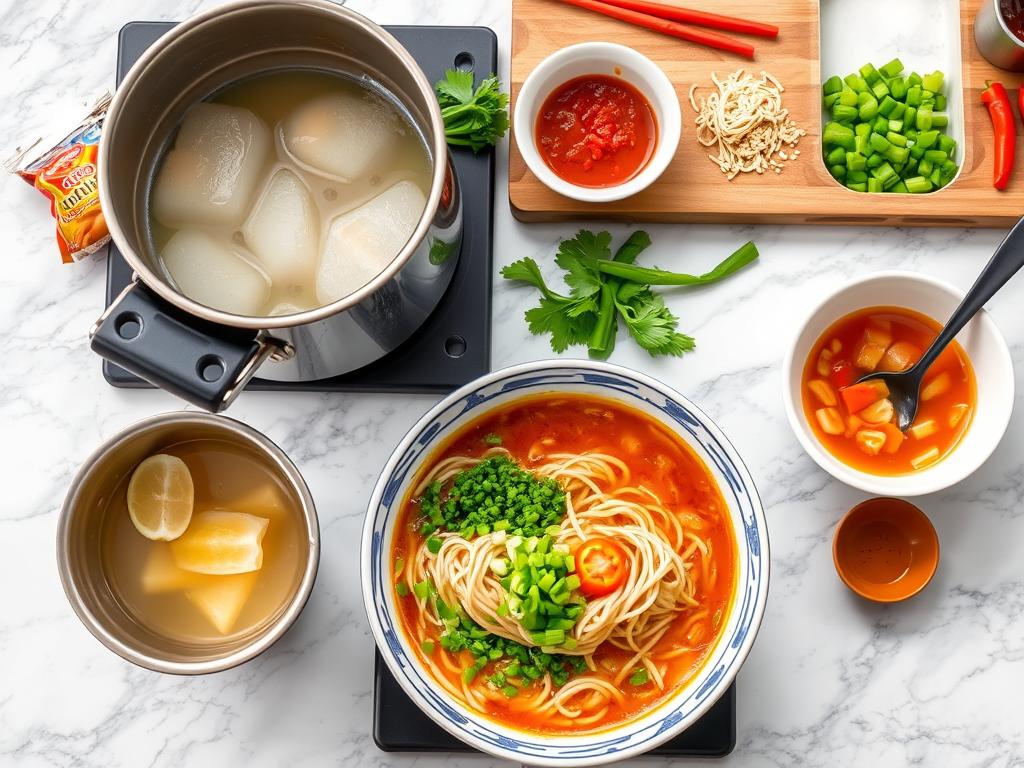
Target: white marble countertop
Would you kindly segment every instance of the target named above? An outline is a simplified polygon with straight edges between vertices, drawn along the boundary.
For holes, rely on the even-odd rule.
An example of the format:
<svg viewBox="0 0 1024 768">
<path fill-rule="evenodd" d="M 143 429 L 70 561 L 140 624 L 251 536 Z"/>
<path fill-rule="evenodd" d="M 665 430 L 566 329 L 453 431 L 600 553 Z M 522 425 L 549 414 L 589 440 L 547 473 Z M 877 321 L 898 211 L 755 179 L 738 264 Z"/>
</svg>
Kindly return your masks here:
<svg viewBox="0 0 1024 768">
<path fill-rule="evenodd" d="M 779 367 L 786 342 L 811 301 L 851 277 L 890 267 L 923 270 L 966 288 L 1003 235 L 993 231 L 656 226 L 651 260 L 667 267 L 702 269 L 751 237 L 762 247 L 760 264 L 721 286 L 668 299 L 700 347 L 682 360 L 652 360 L 630 343 L 620 343 L 612 360 L 659 376 L 699 403 L 721 425 L 746 459 L 762 494 L 770 528 L 774 576 L 764 626 L 738 681 L 738 745 L 723 766 L 877 765 L 1024 766 L 1024 409 L 1018 408 L 999 452 L 978 473 L 950 491 L 920 500 L 941 536 L 943 558 L 936 578 L 923 594 L 904 605 L 881 607 L 860 601 L 839 582 L 831 562 L 831 531 L 842 513 L 865 495 L 832 481 L 801 451 L 783 416 Z M 15 177 L 0 177 L 0 228 L 5 254 L 0 303 L 6 377 L 0 380 L 0 764 L 15 766 L 139 766 L 490 765 L 488 758 L 402 755 L 380 753 L 370 738 L 373 646 L 358 588 L 357 546 L 366 500 L 380 465 L 434 397 L 244 393 L 230 411 L 280 443 L 303 471 L 318 504 L 323 537 L 322 564 L 313 597 L 295 627 L 268 653 L 239 669 L 196 679 L 163 676 L 135 668 L 103 648 L 75 618 L 62 592 L 53 558 L 57 514 L 67 485 L 82 459 L 105 438 L 144 416 L 182 406 L 161 392 L 116 390 L 105 384 L 85 333 L 101 309 L 105 270 L 101 261 L 61 266 L 44 198 Z M 113 84 L 116 30 L 128 20 L 178 19 L 213 3 L 197 0 L 141 0 L 98 3 L 0 2 L 0 132 L 11 145 L 54 124 L 74 122 L 83 95 Z M 510 26 L 508 1 L 357 0 L 349 4 L 381 23 L 489 25 L 500 37 L 500 72 L 507 80 Z M 530 255 L 549 267 L 556 243 L 571 226 L 520 225 L 511 218 L 504 192 L 507 146 L 499 148 L 495 264 Z M 546 341 L 529 336 L 521 317 L 528 292 L 497 280 L 494 287 L 493 367 L 549 356 Z M 1018 360 L 1024 360 L 1024 278 L 1017 277 L 990 305 Z"/>
</svg>

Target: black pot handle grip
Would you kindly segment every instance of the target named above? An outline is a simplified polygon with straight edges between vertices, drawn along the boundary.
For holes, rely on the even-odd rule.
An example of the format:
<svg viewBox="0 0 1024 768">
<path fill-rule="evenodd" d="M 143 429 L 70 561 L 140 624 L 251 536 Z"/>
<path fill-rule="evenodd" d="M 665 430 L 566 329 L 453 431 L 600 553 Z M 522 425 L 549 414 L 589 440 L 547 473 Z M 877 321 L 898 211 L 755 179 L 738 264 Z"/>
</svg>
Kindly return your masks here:
<svg viewBox="0 0 1024 768">
<path fill-rule="evenodd" d="M 159 297 L 143 283 L 134 280 L 118 297 L 96 323 L 90 334 L 92 349 L 103 357 L 155 385 L 205 410 L 219 412 L 227 408 L 265 359 L 275 353 L 287 353 L 281 343 L 269 338 L 261 331 L 234 328 L 203 320 L 187 313 Z"/>
</svg>

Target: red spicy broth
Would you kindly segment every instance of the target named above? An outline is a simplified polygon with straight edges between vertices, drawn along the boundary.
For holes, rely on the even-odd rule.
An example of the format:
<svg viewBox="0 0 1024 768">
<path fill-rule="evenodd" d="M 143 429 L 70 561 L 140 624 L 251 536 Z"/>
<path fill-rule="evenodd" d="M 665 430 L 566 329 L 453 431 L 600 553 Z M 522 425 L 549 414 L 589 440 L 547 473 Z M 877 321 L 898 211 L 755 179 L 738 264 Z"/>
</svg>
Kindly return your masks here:
<svg viewBox="0 0 1024 768">
<path fill-rule="evenodd" d="M 432 455 L 422 471 L 427 472 L 438 463 L 455 456 L 480 456 L 499 443 L 517 463 L 529 470 L 545 462 L 546 455 L 604 453 L 619 457 L 632 471 L 629 484 L 646 488 L 690 526 L 699 524 L 708 546 L 708 569 L 695 568 L 697 608 L 675 617 L 665 635 L 654 645 L 654 652 L 665 655 L 665 690 L 624 682 L 622 702 L 612 702 L 583 726 L 559 717 L 557 712 L 532 705 L 543 686 L 536 681 L 511 698 L 494 695 L 485 698 L 483 715 L 526 732 L 557 733 L 591 732 L 631 718 L 661 703 L 700 672 L 722 635 L 735 587 L 737 569 L 737 549 L 723 497 L 711 472 L 687 444 L 646 414 L 610 400 L 582 395 L 546 395 L 516 400 L 467 425 Z M 401 623 L 422 663 L 443 686 L 465 704 L 467 695 L 460 674 L 473 660 L 465 650 L 453 655 L 442 649 L 439 629 L 428 621 L 421 631 L 416 596 L 407 592 L 397 596 Z M 422 540 L 420 501 L 412 493 L 404 501 L 389 562 L 405 564 L 414 558 Z M 634 654 L 605 641 L 594 654 L 596 673 L 614 679 L 614 671 L 630 660 Z M 472 688 L 486 692 L 487 678 L 494 670 L 493 663 L 473 679 Z"/>
</svg>

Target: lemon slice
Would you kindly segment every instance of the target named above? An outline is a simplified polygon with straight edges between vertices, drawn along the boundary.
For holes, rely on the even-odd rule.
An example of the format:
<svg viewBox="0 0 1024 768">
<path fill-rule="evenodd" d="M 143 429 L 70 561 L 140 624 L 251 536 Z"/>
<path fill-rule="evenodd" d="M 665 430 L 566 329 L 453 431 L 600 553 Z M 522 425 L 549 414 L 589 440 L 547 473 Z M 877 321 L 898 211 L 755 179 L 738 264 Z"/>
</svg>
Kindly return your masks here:
<svg viewBox="0 0 1024 768">
<path fill-rule="evenodd" d="M 263 560 L 262 541 L 270 520 L 250 514 L 218 509 L 195 514 L 188 528 L 182 536 L 171 543 L 170 547 L 177 567 L 191 572 L 215 575 L 239 574 L 259 570 Z"/>
<path fill-rule="evenodd" d="M 178 457 L 165 454 L 156 454 L 145 459 L 133 472 L 127 490 L 127 504 L 130 517 L 137 530 L 148 539 L 169 541 L 178 538 L 187 528 L 192 516 L 194 497 L 193 481 L 187 465 Z"/>
</svg>

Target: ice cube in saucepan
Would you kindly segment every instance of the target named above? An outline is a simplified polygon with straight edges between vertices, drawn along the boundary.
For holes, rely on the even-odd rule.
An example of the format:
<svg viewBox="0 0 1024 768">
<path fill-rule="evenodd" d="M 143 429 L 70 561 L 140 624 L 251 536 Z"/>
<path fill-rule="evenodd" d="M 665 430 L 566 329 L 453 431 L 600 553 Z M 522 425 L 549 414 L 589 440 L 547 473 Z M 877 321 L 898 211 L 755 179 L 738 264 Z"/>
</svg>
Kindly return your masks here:
<svg viewBox="0 0 1024 768">
<path fill-rule="evenodd" d="M 309 100 L 298 107 L 284 120 L 280 129 L 280 139 L 285 151 L 304 169 L 345 182 L 355 181 L 370 175 L 385 162 L 388 155 L 394 152 L 398 140 L 405 128 L 393 106 L 376 94 L 332 93 Z"/>
<path fill-rule="evenodd" d="M 200 102 L 188 111 L 177 134 L 174 146 L 167 154 L 158 172 L 153 190 L 153 214 L 160 223 L 173 228 L 213 225 L 237 226 L 244 220 L 273 142 L 270 130 L 256 115 L 244 108 Z"/>
<path fill-rule="evenodd" d="M 291 302 L 283 301 L 274 306 L 267 314 L 270 317 L 286 316 L 289 315 L 296 314 L 302 311 L 302 308 Z"/>
<path fill-rule="evenodd" d="M 260 315 L 269 298 L 271 287 L 270 279 L 256 263 L 254 257 L 239 245 L 227 240 L 223 241 L 201 231 L 184 229 L 173 235 L 160 254 L 160 258 L 173 281 L 186 296 L 209 307 L 240 315 Z"/>
<path fill-rule="evenodd" d="M 420 188 L 410 181 L 401 181 L 360 207 L 339 216 L 332 221 L 326 238 L 317 277 L 317 298 L 324 305 L 342 298 L 361 288 L 383 270 L 395 257 L 413 234 L 426 205 L 426 199 Z"/>
<path fill-rule="evenodd" d="M 319 247 L 319 214 L 309 191 L 296 174 L 286 168 L 277 168 L 271 175 L 242 229 L 246 245 L 255 255 L 276 286 L 311 283 L 316 269 Z"/>
</svg>

